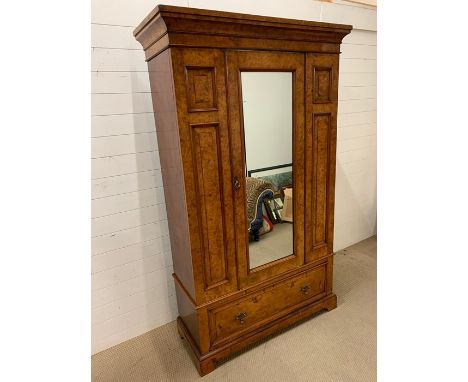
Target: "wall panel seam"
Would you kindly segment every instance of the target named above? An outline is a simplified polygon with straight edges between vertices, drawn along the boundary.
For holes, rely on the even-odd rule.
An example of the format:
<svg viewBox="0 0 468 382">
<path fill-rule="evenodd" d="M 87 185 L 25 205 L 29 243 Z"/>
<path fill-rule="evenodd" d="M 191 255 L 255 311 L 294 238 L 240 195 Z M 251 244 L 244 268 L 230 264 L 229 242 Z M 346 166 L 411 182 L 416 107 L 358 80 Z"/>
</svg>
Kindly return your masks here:
<svg viewBox="0 0 468 382">
<path fill-rule="evenodd" d="M 99 216 L 95 216 L 91 218 L 92 220 L 106 217 L 124 213 L 134 211 L 143 209 L 157 206 L 161 205 L 165 205 L 165 202 L 159 202 L 159 203 L 142 206 L 136 208 L 125 210 L 120 211 L 104 215 Z"/>
<path fill-rule="evenodd" d="M 142 191 L 145 191 L 153 189 L 163 188 L 163 186 L 155 186 L 157 187 L 153 187 L 135 190 L 130 191 L 116 194 L 107 195 L 99 197 L 91 198 L 92 201 L 106 198 L 113 197 L 121 195 L 124 195 L 132 193 L 138 193 Z"/>
<path fill-rule="evenodd" d="M 91 178 L 91 180 L 97 180 L 114 178 L 135 174 L 140 174 L 144 173 L 153 172 L 156 170 L 160 170 L 160 167 L 156 167 L 148 170 L 144 170 L 133 172 L 119 174 L 106 176 L 94 178 Z M 107 157 L 105 158 L 111 158 L 111 156 Z"/>
<path fill-rule="evenodd" d="M 92 258 L 110 253 L 111 252 L 117 251 L 133 246 L 140 244 L 149 243 L 149 242 L 159 240 L 165 237 L 167 237 L 168 239 L 169 235 L 167 234 L 146 240 L 141 241 L 133 243 L 117 248 L 102 252 L 92 255 Z"/>
</svg>

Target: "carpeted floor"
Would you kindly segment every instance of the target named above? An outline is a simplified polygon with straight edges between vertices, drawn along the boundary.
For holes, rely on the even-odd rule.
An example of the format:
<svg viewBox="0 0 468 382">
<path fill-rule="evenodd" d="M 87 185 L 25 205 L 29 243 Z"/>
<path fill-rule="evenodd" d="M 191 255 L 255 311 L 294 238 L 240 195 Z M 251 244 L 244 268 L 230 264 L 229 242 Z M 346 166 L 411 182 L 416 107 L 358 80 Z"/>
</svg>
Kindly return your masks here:
<svg viewBox="0 0 468 382">
<path fill-rule="evenodd" d="M 293 253 L 293 224 L 285 222 L 287 223 L 275 224 L 272 231 L 264 235 L 260 236 L 260 240 L 258 242 L 252 241 L 249 244 L 249 256 L 251 269 L 259 266 L 290 255 Z"/>
<path fill-rule="evenodd" d="M 338 306 L 335 310 L 319 314 L 254 346 L 223 363 L 213 372 L 203 377 L 202 381 L 250 381 L 287 382 L 291 381 L 342 382 L 354 382 L 376 381 L 376 238 L 372 237 L 339 252 L 335 255 L 334 278 L 334 290 L 338 297 Z M 187 352 L 185 341 L 180 339 L 177 333 L 175 321 L 97 354 L 92 357 L 92 380 L 96 382 L 101 381 L 194 381 L 201 380 Z"/>
</svg>

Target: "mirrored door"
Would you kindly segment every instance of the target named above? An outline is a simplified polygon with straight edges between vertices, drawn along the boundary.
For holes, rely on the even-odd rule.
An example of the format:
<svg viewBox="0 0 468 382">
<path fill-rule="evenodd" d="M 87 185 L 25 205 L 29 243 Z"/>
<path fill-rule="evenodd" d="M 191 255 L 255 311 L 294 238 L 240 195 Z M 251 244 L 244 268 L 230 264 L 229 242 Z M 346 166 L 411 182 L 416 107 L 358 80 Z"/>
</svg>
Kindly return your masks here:
<svg viewBox="0 0 468 382">
<path fill-rule="evenodd" d="M 293 243 L 293 226 L 294 218 L 293 197 L 294 193 L 293 184 L 292 136 L 293 128 L 292 110 L 293 106 L 293 72 L 259 71 L 242 71 L 241 76 L 242 110 L 244 137 L 245 159 L 246 204 L 247 212 L 246 230 L 248 234 L 248 248 L 249 268 L 253 269 L 294 254 Z"/>
<path fill-rule="evenodd" d="M 228 52 L 228 92 L 232 141 L 232 151 L 234 179 L 237 184 L 235 196 L 237 253 L 241 286 L 257 282 L 287 271 L 303 264 L 304 260 L 304 105 L 304 55 L 294 53 L 247 52 Z"/>
</svg>

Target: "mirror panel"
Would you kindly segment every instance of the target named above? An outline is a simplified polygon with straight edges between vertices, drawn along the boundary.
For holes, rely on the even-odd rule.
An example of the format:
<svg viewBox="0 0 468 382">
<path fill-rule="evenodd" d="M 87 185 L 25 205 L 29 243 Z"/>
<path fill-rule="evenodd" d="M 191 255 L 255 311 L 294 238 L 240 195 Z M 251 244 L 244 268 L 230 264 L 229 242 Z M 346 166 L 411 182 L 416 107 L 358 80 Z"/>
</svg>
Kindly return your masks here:
<svg viewBox="0 0 468 382">
<path fill-rule="evenodd" d="M 293 72 L 267 72 L 249 71 L 241 73 L 241 84 L 244 134 L 247 214 L 247 229 L 249 240 L 248 252 L 250 269 L 264 265 L 293 254 L 293 150 L 292 146 L 293 134 Z"/>
</svg>

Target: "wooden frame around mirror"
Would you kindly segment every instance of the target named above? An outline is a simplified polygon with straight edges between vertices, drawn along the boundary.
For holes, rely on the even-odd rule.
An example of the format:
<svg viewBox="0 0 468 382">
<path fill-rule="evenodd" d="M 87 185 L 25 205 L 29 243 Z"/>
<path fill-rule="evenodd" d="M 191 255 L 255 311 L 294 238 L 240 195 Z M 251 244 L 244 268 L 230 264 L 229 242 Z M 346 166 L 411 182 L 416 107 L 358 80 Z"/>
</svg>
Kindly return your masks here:
<svg viewBox="0 0 468 382">
<path fill-rule="evenodd" d="M 305 127 L 304 104 L 304 56 L 299 53 L 267 52 L 258 51 L 227 51 L 227 63 L 228 73 L 227 78 L 230 134 L 231 138 L 231 151 L 233 172 L 241 179 L 245 171 L 245 150 L 241 85 L 241 71 L 251 71 L 292 72 L 293 110 L 292 132 L 293 136 L 293 189 L 304 190 L 305 166 L 305 139 L 304 135 Z M 304 264 L 304 235 L 305 207 L 304 192 L 294 196 L 293 254 L 252 269 L 249 266 L 248 239 L 246 223 L 245 182 L 241 182 L 241 190 L 234 195 L 237 256 L 239 283 L 241 287 L 247 286 L 297 268 Z"/>
</svg>

